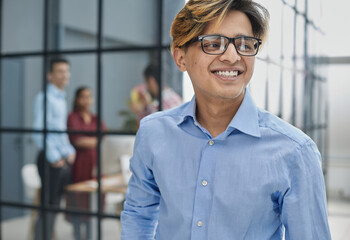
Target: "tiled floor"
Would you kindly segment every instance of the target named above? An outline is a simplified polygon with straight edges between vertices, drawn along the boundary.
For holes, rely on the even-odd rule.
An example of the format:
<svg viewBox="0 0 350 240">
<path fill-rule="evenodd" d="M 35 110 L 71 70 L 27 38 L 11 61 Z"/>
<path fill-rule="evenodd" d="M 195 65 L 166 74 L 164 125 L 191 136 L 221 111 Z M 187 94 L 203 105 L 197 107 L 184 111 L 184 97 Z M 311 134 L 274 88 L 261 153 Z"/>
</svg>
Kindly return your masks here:
<svg viewBox="0 0 350 240">
<path fill-rule="evenodd" d="M 328 200 L 328 206 L 329 222 L 332 238 L 332 240 L 350 240 L 350 200 L 346 201 L 334 200 Z M 28 236 L 29 224 L 30 220 L 29 217 L 24 217 L 0 223 L 2 224 L 2 239 L 7 240 L 29 239 Z M 106 240 L 110 239 L 117 240 L 119 239 L 120 225 L 116 220 L 111 220 L 107 219 L 103 221 L 102 230 L 104 237 L 103 239 Z M 64 220 L 64 217 L 61 213 L 58 217 L 57 222 L 56 229 L 58 229 L 57 240 L 68 240 L 72 239 L 72 233 L 71 226 L 68 222 Z"/>
</svg>

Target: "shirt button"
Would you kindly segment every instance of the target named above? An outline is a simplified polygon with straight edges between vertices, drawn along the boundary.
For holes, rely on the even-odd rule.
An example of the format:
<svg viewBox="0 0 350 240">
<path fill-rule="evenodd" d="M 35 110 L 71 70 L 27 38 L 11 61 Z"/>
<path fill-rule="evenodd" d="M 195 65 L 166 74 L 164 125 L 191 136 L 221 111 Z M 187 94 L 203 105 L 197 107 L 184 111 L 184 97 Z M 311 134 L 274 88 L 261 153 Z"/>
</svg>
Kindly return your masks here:
<svg viewBox="0 0 350 240">
<path fill-rule="evenodd" d="M 214 145 L 214 140 L 210 140 L 209 143 L 210 146 Z"/>
<path fill-rule="evenodd" d="M 206 180 L 202 180 L 202 186 L 207 186 L 208 182 Z"/>
<path fill-rule="evenodd" d="M 202 227 L 203 226 L 203 222 L 202 221 L 198 221 L 197 224 L 198 227 Z"/>
</svg>

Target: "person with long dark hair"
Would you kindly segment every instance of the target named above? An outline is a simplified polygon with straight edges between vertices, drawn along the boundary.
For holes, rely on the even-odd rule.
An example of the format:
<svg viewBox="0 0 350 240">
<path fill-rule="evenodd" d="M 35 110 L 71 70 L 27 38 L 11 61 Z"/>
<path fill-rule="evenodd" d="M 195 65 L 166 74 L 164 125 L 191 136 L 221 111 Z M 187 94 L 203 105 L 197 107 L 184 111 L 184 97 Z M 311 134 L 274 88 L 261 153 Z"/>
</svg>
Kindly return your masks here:
<svg viewBox="0 0 350 240">
<path fill-rule="evenodd" d="M 69 136 L 70 141 L 76 150 L 76 160 L 72 167 L 72 179 L 73 183 L 89 180 L 96 177 L 97 155 L 97 146 L 98 140 L 96 134 L 84 134 L 80 133 L 76 134 L 72 133 Z M 68 130 L 93 132 L 97 130 L 98 123 L 97 116 L 90 111 L 93 101 L 93 97 L 91 89 L 87 87 L 81 87 L 76 90 L 73 106 L 73 111 L 68 115 L 67 126 Z M 67 219 L 73 223 L 74 231 L 74 235 L 76 240 L 84 239 L 83 236 L 87 239 L 91 239 L 90 226 L 90 222 L 88 217 L 78 217 L 70 215 L 67 215 Z M 90 205 L 89 193 L 71 193 L 67 199 L 67 207 L 72 207 L 77 208 L 80 210 L 88 210 Z M 103 131 L 106 129 L 105 124 L 101 121 L 101 130 Z M 81 230 L 81 227 L 85 228 L 84 234 Z"/>
</svg>

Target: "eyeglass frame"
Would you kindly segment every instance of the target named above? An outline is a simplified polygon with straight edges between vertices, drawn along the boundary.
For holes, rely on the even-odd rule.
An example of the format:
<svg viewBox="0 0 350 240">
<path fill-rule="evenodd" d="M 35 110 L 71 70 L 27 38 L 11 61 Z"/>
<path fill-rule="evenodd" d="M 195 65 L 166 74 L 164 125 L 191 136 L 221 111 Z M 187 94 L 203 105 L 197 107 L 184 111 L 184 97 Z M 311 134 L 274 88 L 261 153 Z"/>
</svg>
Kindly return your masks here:
<svg viewBox="0 0 350 240">
<path fill-rule="evenodd" d="M 191 44 L 196 42 L 199 41 L 201 42 L 201 47 L 203 52 L 209 55 L 220 55 L 225 53 L 231 41 L 234 46 L 237 53 L 242 56 L 246 56 L 248 57 L 252 56 L 256 56 L 262 43 L 262 40 L 258 38 L 254 37 L 246 36 L 242 35 L 242 36 L 232 38 L 218 34 L 209 34 L 205 35 L 202 35 L 198 36 L 191 41 L 190 41 L 188 45 L 192 45 Z M 203 37 L 214 36 L 222 37 L 228 39 L 228 42 L 225 48 L 222 53 L 209 53 L 204 50 L 203 41 Z M 249 55 L 241 54 L 237 49 L 237 47 L 234 40 L 239 39 L 243 37 L 246 38 L 258 40 L 257 41 L 258 46 L 257 46 L 255 54 L 251 55 Z"/>
</svg>

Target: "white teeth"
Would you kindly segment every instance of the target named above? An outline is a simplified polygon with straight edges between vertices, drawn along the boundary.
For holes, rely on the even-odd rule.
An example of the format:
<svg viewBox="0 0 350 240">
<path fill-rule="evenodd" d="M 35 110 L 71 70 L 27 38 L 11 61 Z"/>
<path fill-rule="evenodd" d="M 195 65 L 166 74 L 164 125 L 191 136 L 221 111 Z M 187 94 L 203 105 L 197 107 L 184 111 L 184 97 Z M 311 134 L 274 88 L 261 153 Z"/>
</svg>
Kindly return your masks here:
<svg viewBox="0 0 350 240">
<path fill-rule="evenodd" d="M 236 77 L 238 75 L 238 71 L 216 71 L 215 74 L 228 77 Z"/>
</svg>

